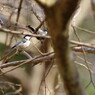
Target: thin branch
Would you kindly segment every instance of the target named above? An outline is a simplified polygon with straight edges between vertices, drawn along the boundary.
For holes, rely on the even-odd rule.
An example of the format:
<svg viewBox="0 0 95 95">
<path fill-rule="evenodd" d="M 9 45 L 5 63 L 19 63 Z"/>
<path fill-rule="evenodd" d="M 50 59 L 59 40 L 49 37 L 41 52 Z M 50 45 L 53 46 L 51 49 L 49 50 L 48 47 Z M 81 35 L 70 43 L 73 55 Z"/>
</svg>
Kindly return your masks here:
<svg viewBox="0 0 95 95">
<path fill-rule="evenodd" d="M 86 55 L 85 50 L 82 48 L 84 60 L 88 69 L 90 76 L 91 82 L 94 88 L 95 88 L 95 85 L 93 81 L 92 74 L 91 70 L 90 69 Z M 73 26 L 74 32 L 79 41 L 80 43 L 81 41 L 77 33 L 74 28 Z M 83 47 L 82 45 L 81 47 Z"/>
<path fill-rule="evenodd" d="M 32 11 L 36 18 L 41 22 L 41 20 L 39 16 L 37 14 L 33 9 L 33 6 L 31 10 Z"/>
<path fill-rule="evenodd" d="M 73 40 L 68 41 L 72 44 L 78 45 L 79 46 L 83 46 L 91 48 L 95 48 L 95 45 L 91 45 L 87 43 L 78 42 Z"/>
<path fill-rule="evenodd" d="M 43 53 L 38 49 L 40 48 L 36 48 L 38 47 L 33 43 L 33 40 L 32 43 L 36 50 L 42 55 L 44 55 L 44 53 Z"/>
<path fill-rule="evenodd" d="M 39 64 L 40 60 L 37 59 L 37 61 L 36 58 L 39 58 L 39 56 L 36 57 L 31 59 L 22 63 L 23 64 L 18 65 L 10 70 L 6 71 L 7 72 L 2 72 L 0 75 L 1 76 L 11 71 L 12 71 L 25 64 L 32 61 L 32 62 L 36 64 L 31 65 L 33 66 L 32 67 L 38 64 Z M 46 56 L 45 55 L 46 59 L 46 60 L 43 61 L 49 61 L 53 59 L 54 57 L 54 55 L 52 55 L 48 57 Z M 35 59 L 36 61 L 34 62 L 33 62 Z M 51 57 L 51 59 L 49 58 L 50 57 Z M 42 61 L 41 60 L 41 62 L 42 62 Z M 7 64 L 7 66 L 8 66 L 8 65 Z"/>
<path fill-rule="evenodd" d="M 34 57 L 34 58 L 23 60 L 19 61 L 9 62 L 5 64 L 0 65 L 1 70 L 2 69 L 7 67 L 20 65 L 28 63 L 32 62 L 30 63 L 34 65 L 33 66 L 41 62 L 46 61 L 52 60 L 54 58 L 54 54 L 50 55 L 49 54 L 51 53 L 46 54 L 48 55 L 44 55 L 42 58 L 42 55 Z"/>
<path fill-rule="evenodd" d="M 44 19 L 36 29 L 33 28 L 29 25 L 25 27 L 27 27 L 31 30 L 36 34 L 37 34 L 37 32 L 41 27 L 44 23 L 46 19 Z M 33 33 L 30 31 L 29 31 L 29 32 Z"/>
<path fill-rule="evenodd" d="M 15 49 L 14 48 L 11 52 L 7 52 L 3 55 L 5 56 L 0 57 L 0 62 L 2 60 L 12 53 Z"/>
<path fill-rule="evenodd" d="M 3 64 L 6 63 L 14 57 L 18 55 L 20 53 L 18 51 L 16 52 L 10 56 L 6 59 L 5 60 L 3 63 Z"/>
<path fill-rule="evenodd" d="M 21 8 L 23 1 L 24 0 L 20 0 L 19 7 L 18 6 L 18 11 L 16 21 L 16 25 L 15 23 L 16 27 L 20 16 Z"/>
<path fill-rule="evenodd" d="M 30 55 L 28 55 L 30 54 L 25 51 L 22 51 L 21 53 L 26 56 L 26 57 L 30 59 L 31 58 L 33 57 Z"/>
<path fill-rule="evenodd" d="M 76 61 L 74 61 L 75 63 L 83 67 L 88 70 L 88 67 L 85 65 Z M 95 71 L 94 73 L 90 68 L 91 73 L 95 75 Z"/>
<path fill-rule="evenodd" d="M 76 52 L 80 52 L 83 53 L 83 48 L 85 52 L 88 53 L 95 53 L 95 48 L 84 47 L 82 46 L 83 47 L 75 46 L 70 48 L 72 49 L 72 50 Z"/>
<path fill-rule="evenodd" d="M 48 75 L 53 65 L 53 60 L 51 60 L 51 63 L 47 71 L 42 79 L 40 83 L 39 90 L 38 89 L 37 95 L 39 95 L 41 84 L 42 86 L 43 81 L 45 81 L 45 79 Z"/>
<path fill-rule="evenodd" d="M 52 37 L 48 36 L 43 36 L 38 34 L 34 34 L 26 33 L 19 31 L 15 31 L 3 28 L 0 28 L 0 32 L 1 31 L 8 33 L 21 35 L 28 35 L 34 37 L 39 37 L 46 38 L 50 39 Z"/>
<path fill-rule="evenodd" d="M 91 31 L 90 30 L 79 27 L 80 26 L 70 25 L 73 27 L 77 29 L 90 34 L 94 34 L 95 36 L 95 32 Z"/>
</svg>

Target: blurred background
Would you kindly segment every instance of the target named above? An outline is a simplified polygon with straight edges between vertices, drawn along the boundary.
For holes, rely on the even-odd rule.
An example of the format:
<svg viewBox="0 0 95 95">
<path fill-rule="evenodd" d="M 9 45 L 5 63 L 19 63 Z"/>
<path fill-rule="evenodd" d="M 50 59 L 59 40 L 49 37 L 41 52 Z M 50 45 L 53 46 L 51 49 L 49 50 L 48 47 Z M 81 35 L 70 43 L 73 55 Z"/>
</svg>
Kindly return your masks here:
<svg viewBox="0 0 95 95">
<path fill-rule="evenodd" d="M 56 64 L 56 60 L 51 60 L 53 61 L 44 62 L 37 64 L 39 65 L 33 66 L 32 67 L 31 62 L 13 70 L 9 72 L 8 72 L 2 76 L 0 74 L 0 95 L 65 95 L 65 91 L 63 91 L 63 86 Z M 44 11 L 35 1 L 36 0 L 0 0 L 0 19 L 3 23 L 2 28 L 7 29 L 11 31 L 15 30 L 16 31 L 20 31 L 25 33 L 29 33 L 30 32 L 26 30 L 30 30 L 25 26 L 30 25 L 34 28 L 37 28 L 40 24 L 45 18 Z M 93 44 L 94 46 L 95 38 L 95 33 L 91 33 L 95 31 L 95 0 L 82 0 L 75 14 L 72 18 L 70 22 L 69 29 L 69 34 L 70 40 L 79 41 L 84 43 Z M 85 58 L 83 53 L 79 52 L 73 52 L 74 54 L 74 60 L 75 62 L 80 75 L 81 81 L 84 87 L 88 94 L 89 95 L 95 95 L 95 54 L 93 53 L 85 53 Z M 31 55 L 31 57 L 34 57 L 41 54 L 42 53 L 52 52 L 53 50 L 52 46 L 52 42 L 46 38 L 43 43 L 34 37 L 32 37 L 31 41 L 31 45 L 25 51 Z M 23 35 L 16 35 L 2 31 L 0 31 L 0 56 L 3 57 L 5 53 L 7 49 L 8 49 L 16 43 L 22 40 Z M 9 62 L 13 62 L 23 60 L 28 58 L 24 54 L 20 54 L 9 60 Z M 14 66 L 1 69 L 2 73 L 10 70 L 15 67 Z M 41 29 L 48 30 L 47 28 L 47 24 L 45 21 L 43 25 L 42 25 Z M 18 12 L 20 4 L 21 4 L 21 8 L 20 13 Z M 5 61 L 1 59 L 0 64 L 3 65 L 1 64 Z M 70 45 L 71 47 L 76 45 Z"/>
</svg>

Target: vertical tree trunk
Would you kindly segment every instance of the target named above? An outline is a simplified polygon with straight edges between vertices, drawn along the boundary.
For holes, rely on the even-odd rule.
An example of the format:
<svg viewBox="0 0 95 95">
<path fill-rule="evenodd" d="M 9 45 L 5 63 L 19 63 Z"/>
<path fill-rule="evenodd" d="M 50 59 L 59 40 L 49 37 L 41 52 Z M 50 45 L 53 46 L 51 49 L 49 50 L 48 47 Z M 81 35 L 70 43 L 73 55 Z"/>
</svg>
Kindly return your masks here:
<svg viewBox="0 0 95 95">
<path fill-rule="evenodd" d="M 78 4 L 78 1 L 80 0 L 56 0 L 56 3 L 54 5 L 50 6 L 41 3 L 40 1 L 36 0 L 44 9 L 46 16 L 48 24 L 50 34 L 52 38 L 53 43 L 55 52 L 56 54 L 57 62 L 58 60 L 57 65 L 58 65 L 61 76 L 64 83 L 64 85 L 67 95 L 85 95 L 85 92 L 81 85 L 78 73 L 74 63 L 71 59 L 70 56 L 69 44 L 68 39 L 68 31 L 66 29 L 69 21 Z"/>
</svg>

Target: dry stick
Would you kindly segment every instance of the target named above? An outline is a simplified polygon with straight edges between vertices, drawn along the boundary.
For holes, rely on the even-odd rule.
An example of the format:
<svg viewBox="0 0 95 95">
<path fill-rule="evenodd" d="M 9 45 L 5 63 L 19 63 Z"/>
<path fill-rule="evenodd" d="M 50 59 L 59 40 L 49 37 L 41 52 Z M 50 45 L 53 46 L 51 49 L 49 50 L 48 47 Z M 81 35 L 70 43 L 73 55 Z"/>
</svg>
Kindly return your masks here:
<svg viewBox="0 0 95 95">
<path fill-rule="evenodd" d="M 40 49 L 43 54 L 47 52 L 48 50 L 48 40 L 43 40 L 43 42 L 41 42 L 41 44 Z M 48 88 L 46 84 L 45 76 L 46 78 L 45 74 L 46 74 L 45 72 L 44 75 L 40 83 L 38 93 L 39 95 L 39 91 L 41 87 L 42 82 L 44 82 L 44 83 L 45 95 L 46 93 L 46 88 Z M 44 61 L 44 63 L 45 63 L 45 62 Z M 49 62 L 49 64 L 50 64 L 50 63 Z M 47 74 L 48 74 L 49 73 L 47 73 Z"/>
<path fill-rule="evenodd" d="M 92 74 L 90 70 L 90 69 L 86 56 L 84 49 L 82 47 L 83 53 L 83 54 L 85 61 L 86 64 L 90 75 L 91 81 L 91 82 L 95 89 L 95 85 L 93 81 Z M 81 41 L 74 27 L 73 26 L 74 32 L 79 41 L 80 43 Z"/>
<path fill-rule="evenodd" d="M 8 37 L 8 33 L 6 33 L 5 42 L 6 47 L 7 45 Z M 7 49 L 5 46 L 5 51 Z"/>
<path fill-rule="evenodd" d="M 14 12 L 13 10 L 9 17 L 7 23 L 6 27 L 9 27 L 10 25 L 10 21 L 12 16 Z M 7 46 L 8 37 L 8 33 L 6 33 L 5 45 Z M 9 46 L 10 46 L 10 45 L 9 44 Z"/>
<path fill-rule="evenodd" d="M 88 67 L 85 65 L 76 61 L 74 61 L 75 63 L 83 67 L 88 70 Z M 92 74 L 94 74 L 95 76 L 95 72 L 92 71 L 92 70 L 90 70 Z"/>
<path fill-rule="evenodd" d="M 47 71 L 47 72 L 43 78 L 42 78 L 39 89 L 37 95 L 39 94 L 40 88 L 43 81 L 45 81 L 45 79 L 49 73 L 53 65 L 53 62 L 51 62 L 51 64 L 48 70 Z"/>
<path fill-rule="evenodd" d="M 41 22 L 41 20 L 39 16 L 37 14 L 33 9 L 33 7 L 31 10 L 37 19 Z"/>
<path fill-rule="evenodd" d="M 28 35 L 34 37 L 41 37 L 50 39 L 52 37 L 48 36 L 42 36 L 38 34 L 36 34 L 24 33 L 20 31 L 13 31 L 8 29 L 0 28 L 0 32 L 1 31 L 8 33 L 21 35 Z"/>
<path fill-rule="evenodd" d="M 45 18 L 36 29 L 35 32 L 36 34 L 39 29 L 44 23 L 46 19 L 47 18 Z"/>
<path fill-rule="evenodd" d="M 19 6 L 18 9 L 16 21 L 15 26 L 18 26 L 19 17 L 20 17 L 21 8 L 23 0 L 20 0 Z M 14 34 L 12 34 L 10 42 L 9 46 L 10 44 L 11 46 L 12 40 L 14 38 Z M 18 28 L 16 27 L 13 29 L 16 30 Z M 17 41 L 16 40 L 16 42 L 17 42 Z"/>
<path fill-rule="evenodd" d="M 42 55 L 43 55 L 45 54 L 41 52 L 36 46 L 33 42 L 32 40 L 33 47 L 34 46 L 38 52 Z"/>
<path fill-rule="evenodd" d="M 6 26 L 8 29 L 10 26 L 11 22 L 10 22 L 15 10 L 13 10 L 8 19 Z M 9 44 L 10 47 L 12 43 L 11 44 L 13 37 L 13 36 L 12 34 Z M 8 32 L 7 34 L 6 37 L 7 35 L 5 43 L 8 43 L 7 42 L 8 36 Z M 6 45 L 7 44 L 5 44 L 5 45 Z"/>
<path fill-rule="evenodd" d="M 11 59 L 19 54 L 18 50 L 17 52 L 16 52 L 6 59 L 3 63 L 3 64 L 6 63 Z"/>
<path fill-rule="evenodd" d="M 20 0 L 19 6 L 18 9 L 16 21 L 15 26 L 18 26 L 18 23 L 21 11 L 22 8 L 21 8 L 23 1 L 24 0 Z M 17 27 L 13 28 L 16 30 L 17 30 Z M 16 42 L 17 42 L 16 36 L 15 38 Z M 13 36 L 14 36 L 14 35 L 13 34 Z"/>
<path fill-rule="evenodd" d="M 13 68 L 12 69 L 0 74 L 0 76 L 1 76 L 9 72 L 14 70 L 23 65 L 34 60 L 35 59 L 40 57 L 38 56 L 32 59 L 27 60 L 21 64 Z M 7 66 L 9 65 L 4 64 Z M 12 65 L 12 64 L 11 63 L 11 65 Z"/>
<path fill-rule="evenodd" d="M 81 63 L 78 63 L 76 60 L 75 63 L 80 65 L 81 66 L 86 67 L 84 68 L 88 69 L 88 67 Z M 80 60 L 85 61 L 85 59 L 81 58 L 83 57 L 78 56 L 74 53 L 75 54 L 77 58 L 82 59 Z M 92 70 L 90 70 L 92 74 L 95 74 L 95 72 Z M 92 63 L 88 61 L 89 65 L 92 65 Z"/>
<path fill-rule="evenodd" d="M 85 66 L 85 65 L 80 63 L 76 61 L 75 62 L 75 63 L 87 69 L 88 70 L 87 66 Z M 87 84 L 85 88 L 87 88 L 91 83 L 91 79 L 90 82 Z M 90 70 L 92 74 L 95 74 L 95 72 L 94 72 L 91 70 Z"/>
<path fill-rule="evenodd" d="M 28 57 L 28 58 L 32 58 L 27 52 L 23 51 L 19 52 L 18 49 L 16 52 L 9 57 L 4 61 L 6 63 L 11 59 L 21 53 Z"/>
<path fill-rule="evenodd" d="M 79 46 L 83 46 L 91 48 L 95 48 L 95 45 L 91 45 L 87 43 L 78 42 L 76 41 L 71 40 L 69 41 L 71 44 L 75 44 Z"/>
<path fill-rule="evenodd" d="M 91 0 L 91 6 L 93 14 L 94 19 L 95 21 L 95 1 L 93 0 Z"/>
<path fill-rule="evenodd" d="M 77 29 L 90 34 L 94 34 L 95 36 L 95 32 L 82 28 L 78 26 L 72 25 L 71 26 Z"/>
<path fill-rule="evenodd" d="M 46 19 L 44 19 L 40 24 L 34 31 L 35 34 L 37 34 L 37 32 L 41 27 L 44 23 Z M 27 27 L 31 29 L 32 28 L 29 24 Z M 29 32 L 33 33 L 30 31 L 29 31 Z M 33 27 L 33 29 L 34 29 L 34 28 Z"/>
<path fill-rule="evenodd" d="M 23 0 L 20 0 L 19 7 L 18 6 L 18 11 L 16 20 L 16 24 L 15 24 L 17 27 L 19 19 L 21 11 L 21 7 L 23 2 Z"/>
<path fill-rule="evenodd" d="M 17 68 L 27 63 L 27 62 L 25 62 L 21 64 L 19 66 L 14 67 L 14 68 L 5 72 L 0 74 L 0 76 L 5 74 L 13 70 L 15 70 Z M 36 65 L 39 63 L 39 60 L 38 59 L 36 59 L 37 57 L 33 58 L 32 61 L 34 60 L 32 67 Z M 50 56 L 50 58 L 48 57 L 46 58 L 46 60 L 43 61 L 48 61 L 48 60 L 52 60 L 54 56 L 53 55 L 52 56 Z M 27 60 L 29 63 L 31 60 L 29 60 L 29 61 Z M 42 58 L 42 60 L 45 58 Z M 9 65 L 7 65 L 5 67 Z M 38 57 L 39 58 L 39 56 Z M 41 59 L 41 58 L 40 58 Z M 50 59 L 51 58 L 51 59 Z M 38 61 L 38 62 L 37 61 Z M 4 67 L 4 66 L 3 66 Z"/>
<path fill-rule="evenodd" d="M 11 24 L 8 26 L 6 27 L 13 27 L 15 30 L 15 28 L 22 29 L 28 31 L 30 30 L 26 28 L 26 24 L 25 26 L 22 24 L 18 24 L 18 26 L 13 25 L 15 24 Z M 5 27 L 7 26 L 3 24 L 2 26 L 6 26 Z M 20 31 L 19 30 L 19 32 L 20 32 Z"/>
<path fill-rule="evenodd" d="M 75 54 L 77 58 L 78 58 L 83 61 L 85 61 L 85 59 Z M 89 65 L 92 65 L 92 63 L 88 61 Z"/>
<path fill-rule="evenodd" d="M 31 9 L 36 18 L 38 19 L 40 23 L 42 22 L 40 18 L 41 17 L 37 15 L 37 13 L 32 9 L 34 8 Z M 45 28 L 44 24 L 43 25 Z"/>
<path fill-rule="evenodd" d="M 48 61 L 54 58 L 54 53 L 48 53 L 46 55 L 43 56 L 41 54 L 40 56 L 37 56 L 31 59 L 21 60 L 21 61 L 14 61 L 14 62 L 9 62 L 5 64 L 0 65 L 0 67 L 1 69 L 6 68 L 11 66 L 16 66 L 20 64 L 23 64 L 23 63 L 25 64 L 25 63 L 29 63 L 30 62 L 33 63 L 35 65 L 36 63 L 39 63 L 44 61 Z M 34 59 L 36 59 L 34 60 Z M 24 62 L 26 62 L 24 63 Z M 51 55 L 52 54 L 52 55 Z"/>
<path fill-rule="evenodd" d="M 95 53 L 95 48 L 83 47 L 78 46 L 75 46 L 71 47 L 72 51 L 79 52 L 83 52 L 83 50 L 82 50 L 83 48 L 86 53 Z"/>
<path fill-rule="evenodd" d="M 7 52 L 3 55 L 5 56 L 0 57 L 0 62 L 2 60 L 12 53 L 15 49 L 14 48 L 11 52 Z"/>
<path fill-rule="evenodd" d="M 40 84 L 39 88 L 38 93 L 37 95 L 39 94 L 40 88 L 42 84 L 43 81 L 44 83 L 44 87 L 45 91 L 44 91 L 46 95 L 46 88 L 48 88 L 49 89 L 46 84 L 46 80 L 45 79 L 47 76 L 51 68 L 52 64 L 50 63 L 53 61 L 49 61 L 50 66 L 51 65 L 49 69 L 48 68 L 47 72 L 45 72 Z M 43 54 L 48 51 L 48 47 L 47 49 L 48 44 L 48 40 L 44 40 L 43 43 L 41 41 L 41 47 L 40 48 L 43 53 Z"/>
<path fill-rule="evenodd" d="M 21 86 L 21 84 L 19 84 L 15 83 L 17 84 L 10 82 L 3 80 L 5 81 L 0 81 L 0 83 L 3 83 L 9 85 Z"/>
<path fill-rule="evenodd" d="M 38 56 L 34 58 L 28 60 L 17 66 L 12 69 L 0 74 L 0 76 L 1 76 L 9 72 L 14 70 L 23 65 L 30 62 L 34 62 L 33 63 L 32 67 L 38 64 L 39 64 L 39 62 L 52 60 L 54 57 L 54 55 L 50 55 L 52 56 L 47 56 L 49 57 L 45 56 L 43 58 L 39 58 L 40 57 L 42 56 Z M 0 67 L 2 68 L 1 65 Z M 37 59 L 38 57 L 39 59 Z M 8 66 L 8 65 L 7 64 L 7 66 Z"/>
<path fill-rule="evenodd" d="M 91 79 L 90 82 L 86 85 L 85 89 L 86 87 L 86 90 L 91 83 Z"/>
<path fill-rule="evenodd" d="M 87 69 L 88 71 L 88 68 L 83 64 L 79 63 L 75 61 L 75 63 Z M 89 88 L 88 87 L 91 83 L 91 79 L 90 82 L 87 84 L 85 88 Z M 92 70 L 91 72 L 93 74 L 95 74 Z"/>
<path fill-rule="evenodd" d="M 23 54 L 28 58 L 32 58 L 31 55 L 28 55 L 30 54 L 25 51 L 20 52 Z"/>
<path fill-rule="evenodd" d="M 33 58 L 25 51 L 20 51 L 22 52 L 16 51 L 16 53 L 15 53 L 6 59 L 4 62 L 7 64 L 9 60 L 16 56 L 20 53 L 24 54 L 26 57 L 31 58 Z M 21 62 L 23 62 L 22 60 Z"/>
</svg>

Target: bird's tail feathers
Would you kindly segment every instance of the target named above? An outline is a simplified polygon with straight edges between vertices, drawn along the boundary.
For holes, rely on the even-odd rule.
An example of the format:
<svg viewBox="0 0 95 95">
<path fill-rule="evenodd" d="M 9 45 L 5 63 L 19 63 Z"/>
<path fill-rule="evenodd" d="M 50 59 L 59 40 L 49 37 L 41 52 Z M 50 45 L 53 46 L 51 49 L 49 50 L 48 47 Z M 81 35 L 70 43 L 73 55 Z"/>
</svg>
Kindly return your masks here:
<svg viewBox="0 0 95 95">
<path fill-rule="evenodd" d="M 12 47 L 5 52 L 10 52 L 14 50 L 15 48 L 15 46 Z"/>
</svg>

